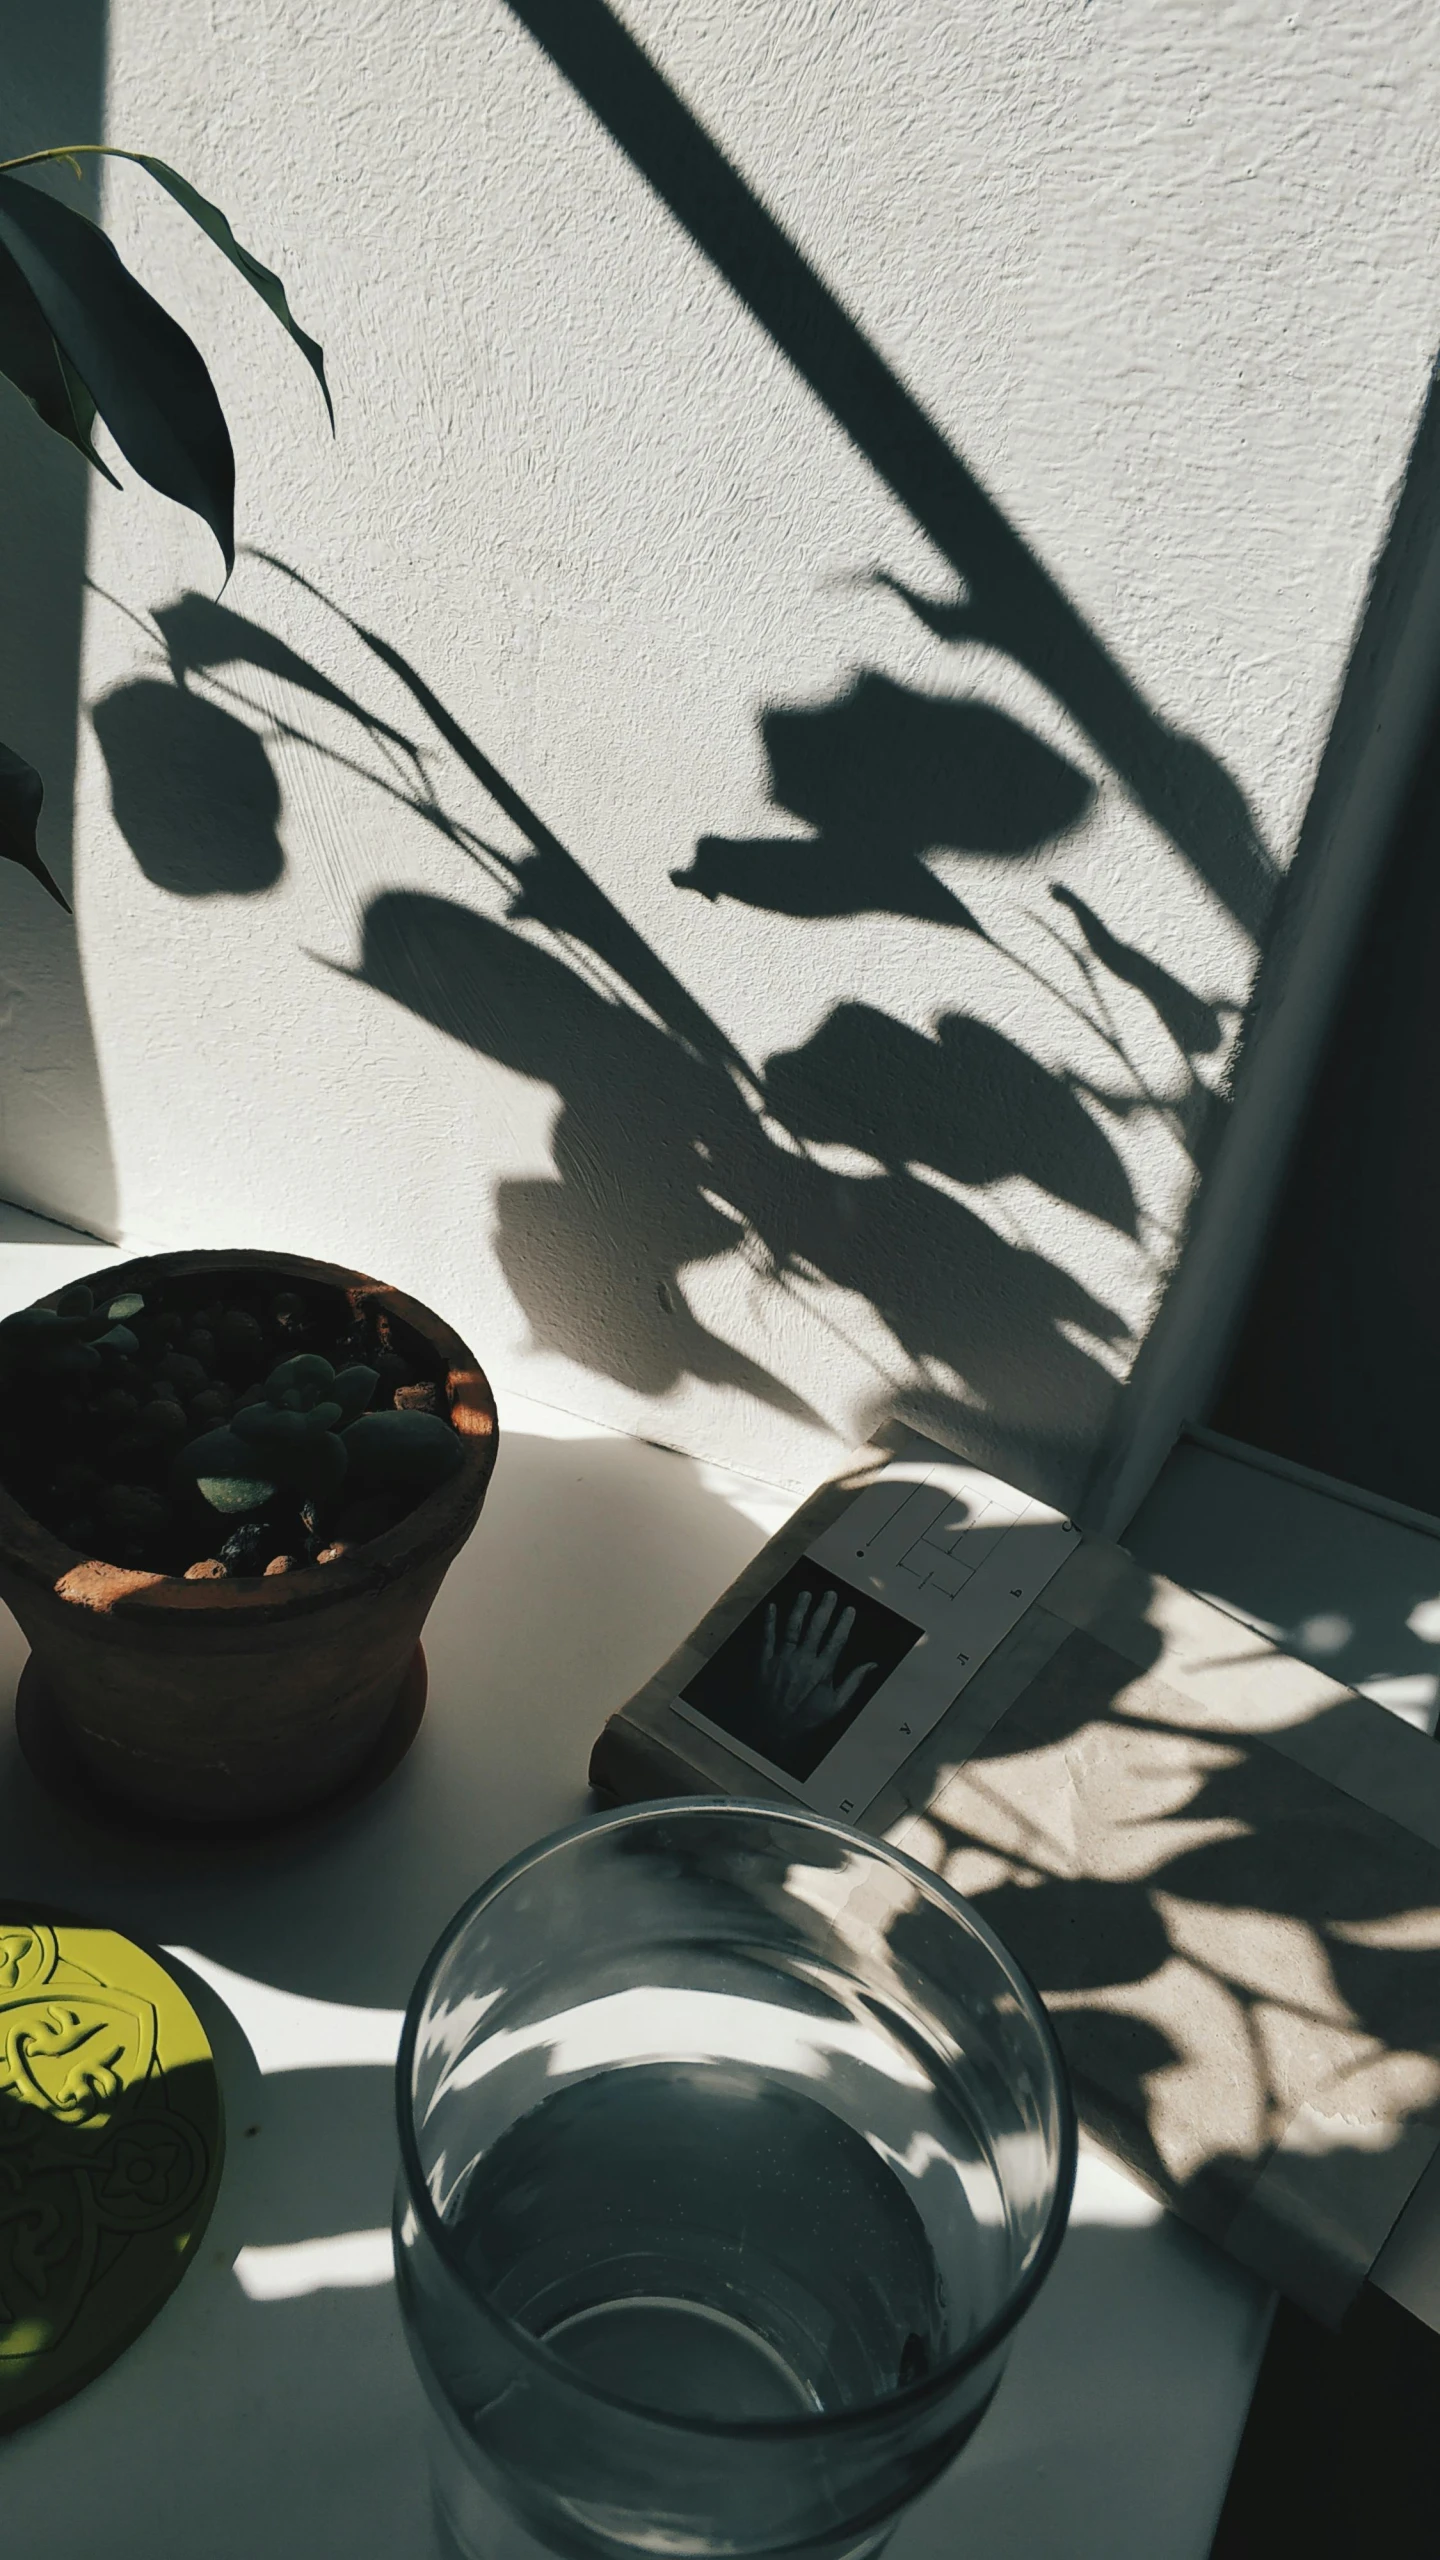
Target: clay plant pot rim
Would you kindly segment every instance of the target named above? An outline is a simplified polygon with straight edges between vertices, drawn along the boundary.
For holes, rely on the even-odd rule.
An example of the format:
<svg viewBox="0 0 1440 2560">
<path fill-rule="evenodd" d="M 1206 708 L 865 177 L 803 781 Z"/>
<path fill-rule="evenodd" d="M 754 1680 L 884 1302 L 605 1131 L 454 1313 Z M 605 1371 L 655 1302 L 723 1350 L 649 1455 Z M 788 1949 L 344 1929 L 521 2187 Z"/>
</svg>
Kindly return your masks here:
<svg viewBox="0 0 1440 2560">
<path fill-rule="evenodd" d="M 84 1277 L 114 1295 L 208 1272 L 266 1272 L 281 1278 L 323 1282 L 379 1304 L 418 1333 L 446 1361 L 450 1419 L 462 1444 L 463 1466 L 389 1531 L 327 1564 L 302 1565 L 281 1576 L 194 1580 L 112 1565 L 68 1546 L 39 1523 L 0 1484 L 0 1562 L 49 1595 L 113 1620 L 174 1620 L 193 1615 L 259 1627 L 319 1612 L 381 1587 L 458 1544 L 482 1502 L 498 1448 L 498 1419 L 492 1391 L 474 1355 L 460 1337 L 421 1302 L 353 1270 L 298 1256 L 236 1248 L 142 1256 Z M 54 1304 L 71 1280 L 34 1303 Z"/>
</svg>

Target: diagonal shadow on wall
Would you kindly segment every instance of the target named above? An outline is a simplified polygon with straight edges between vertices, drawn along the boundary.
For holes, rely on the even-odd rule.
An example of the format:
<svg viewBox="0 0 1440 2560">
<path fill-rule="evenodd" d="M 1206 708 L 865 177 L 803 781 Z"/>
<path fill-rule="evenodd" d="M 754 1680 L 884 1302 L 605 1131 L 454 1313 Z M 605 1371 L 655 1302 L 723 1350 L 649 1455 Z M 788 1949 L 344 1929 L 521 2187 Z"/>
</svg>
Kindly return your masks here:
<svg viewBox="0 0 1440 2560">
<path fill-rule="evenodd" d="M 881 581 L 924 612 L 941 637 L 987 643 L 1029 671 L 1069 712 L 1124 787 L 1249 932 L 1259 933 L 1278 877 L 1238 784 L 1210 750 L 1161 719 L 916 400 L 604 0 L 505 0 L 510 8 L 865 458 L 956 572 L 963 590 L 956 603 L 928 609 L 894 578 Z"/>
<path fill-rule="evenodd" d="M 1110 1059 L 1103 1087 L 1046 1063 L 958 1000 L 924 1033 L 863 1002 L 839 1003 L 799 1046 L 752 1061 L 606 895 L 404 654 L 320 595 L 420 724 L 412 735 L 259 623 L 191 594 L 156 616 L 160 668 L 109 694 L 95 709 L 117 820 L 147 875 L 182 895 L 263 891 L 277 877 L 276 795 L 260 769 L 250 676 L 273 677 L 355 724 L 354 752 L 290 730 L 436 829 L 490 884 L 483 905 L 395 889 L 368 906 L 355 978 L 462 1044 L 559 1095 L 550 1176 L 496 1182 L 494 1250 L 538 1344 L 649 1397 L 696 1377 L 802 1411 L 794 1392 L 700 1320 L 685 1275 L 723 1256 L 744 1255 L 760 1292 L 804 1293 L 811 1321 L 843 1325 L 846 1297 L 878 1315 L 897 1349 L 874 1397 L 1073 1509 L 1084 1491 L 1075 1471 L 1102 1442 L 1131 1344 L 1123 1317 L 1007 1221 L 956 1195 L 1018 1179 L 1148 1251 L 1116 1132 L 1126 1113 L 1159 1110 L 1197 1162 L 1212 1147 L 1224 1109 L 1201 1070 L 1231 1028 L 1212 1005 L 1057 886 L 1051 977 L 1003 946 L 953 882 L 967 854 L 1032 882 L 1047 852 L 1085 822 L 1095 786 L 1067 757 L 989 702 L 921 693 L 865 670 L 832 702 L 761 714 L 773 801 L 811 833 L 737 842 L 706 836 L 670 874 L 679 888 L 801 919 L 891 912 L 1006 952 Z M 880 571 L 869 575 L 944 642 L 983 642 L 1038 679 L 1224 907 L 1255 935 L 1275 876 L 1235 782 L 1204 748 L 1161 720 L 897 377 L 601 0 L 509 0 L 515 11 L 957 573 L 959 598 L 935 603 Z M 1116 1027 L 1118 988 L 1148 1003 L 1174 1050 L 1163 1097 L 1148 1089 Z M 196 823 L 187 775 L 229 782 L 232 806 L 215 829 Z M 507 854 L 468 815 L 475 786 L 529 847 Z"/>
</svg>

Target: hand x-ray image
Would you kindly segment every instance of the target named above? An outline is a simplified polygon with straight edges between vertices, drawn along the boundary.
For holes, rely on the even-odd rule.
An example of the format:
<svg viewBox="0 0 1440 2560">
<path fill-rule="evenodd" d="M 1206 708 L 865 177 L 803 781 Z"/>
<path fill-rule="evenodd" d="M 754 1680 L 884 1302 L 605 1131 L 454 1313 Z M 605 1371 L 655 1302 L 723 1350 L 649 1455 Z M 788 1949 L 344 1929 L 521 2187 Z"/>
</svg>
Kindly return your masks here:
<svg viewBox="0 0 1440 2560">
<path fill-rule="evenodd" d="M 713 1724 L 799 1782 L 807 1779 L 920 1637 L 922 1629 L 820 1566 L 802 1559 L 743 1620 L 681 1694 Z"/>
</svg>

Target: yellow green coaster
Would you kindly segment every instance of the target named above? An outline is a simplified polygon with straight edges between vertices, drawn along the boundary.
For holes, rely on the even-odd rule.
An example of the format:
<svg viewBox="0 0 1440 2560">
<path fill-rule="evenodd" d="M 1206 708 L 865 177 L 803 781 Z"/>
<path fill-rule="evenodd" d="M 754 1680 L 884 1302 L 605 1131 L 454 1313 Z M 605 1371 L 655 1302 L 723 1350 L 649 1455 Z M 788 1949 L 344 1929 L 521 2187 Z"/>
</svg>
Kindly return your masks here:
<svg viewBox="0 0 1440 2560">
<path fill-rule="evenodd" d="M 153 2317 L 193 2258 L 218 2186 L 223 2152 L 221 2097 L 210 2044 L 188 1999 L 157 1958 L 116 1932 L 0 1896 L 0 2430 L 14 2426 L 70 2396 L 110 2363 Z"/>
</svg>

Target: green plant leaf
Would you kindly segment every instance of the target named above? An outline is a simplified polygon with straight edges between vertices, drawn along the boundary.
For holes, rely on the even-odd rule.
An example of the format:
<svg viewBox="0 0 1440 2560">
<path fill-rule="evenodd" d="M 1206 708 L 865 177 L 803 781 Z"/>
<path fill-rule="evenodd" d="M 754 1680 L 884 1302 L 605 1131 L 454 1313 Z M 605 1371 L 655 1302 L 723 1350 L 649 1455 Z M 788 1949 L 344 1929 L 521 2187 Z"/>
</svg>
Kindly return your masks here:
<svg viewBox="0 0 1440 2560">
<path fill-rule="evenodd" d="M 21 1369 L 32 1377 L 98 1371 L 101 1364 L 98 1349 L 82 1336 L 90 1318 L 79 1314 L 66 1315 L 41 1303 L 15 1312 L 0 1322 L 0 1347 L 7 1371 Z"/>
<path fill-rule="evenodd" d="M 0 253 L 0 369 L 18 389 L 44 424 L 67 440 L 115 486 L 121 485 L 93 447 L 91 434 L 96 407 L 87 390 L 62 353 L 35 298 L 13 258 Z"/>
<path fill-rule="evenodd" d="M 43 799 L 43 783 L 38 771 L 13 750 L 0 743 L 0 857 L 15 862 L 31 873 L 69 914 L 69 904 L 40 857 L 36 840 L 36 827 Z"/>
<path fill-rule="evenodd" d="M 426 1494 L 447 1480 L 462 1465 L 463 1451 L 459 1438 L 450 1425 L 437 1416 L 410 1411 L 382 1411 L 363 1415 L 342 1434 L 342 1444 L 349 1454 L 352 1479 L 357 1490 Z"/>
<path fill-rule="evenodd" d="M 283 282 L 238 242 L 225 214 L 206 199 L 186 179 L 162 161 L 148 154 L 124 152 L 107 147 L 108 156 L 122 157 L 145 169 L 181 206 L 252 287 L 297 345 L 318 381 L 334 431 L 335 415 L 320 345 L 299 327 L 290 309 Z"/>
<path fill-rule="evenodd" d="M 255 1471 L 258 1454 L 226 1426 L 221 1426 L 188 1443 L 177 1455 L 172 1476 L 176 1488 L 195 1486 L 211 1507 L 225 1514 L 240 1513 L 261 1508 L 273 1498 L 277 1487 L 272 1479 L 261 1479 Z"/>
<path fill-rule="evenodd" d="M 0 243 L 17 265 L 57 343 L 94 400 L 122 452 L 149 485 L 197 513 L 217 537 L 229 574 L 234 558 L 234 460 L 228 429 L 204 360 L 186 333 L 126 268 L 104 233 L 76 211 L 10 175 L 0 173 Z"/>
<path fill-rule="evenodd" d="M 343 1425 L 353 1422 L 368 1406 L 378 1384 L 378 1372 L 368 1365 L 355 1363 L 338 1372 L 330 1389 L 330 1395 L 340 1410 Z"/>
<path fill-rule="evenodd" d="M 226 1515 L 241 1514 L 263 1508 L 273 1497 L 276 1489 L 273 1485 L 252 1478 L 203 1476 L 195 1479 L 198 1490 L 211 1507 Z"/>
<path fill-rule="evenodd" d="M 93 447 L 93 429 L 97 411 L 95 401 L 63 350 L 57 343 L 56 352 L 77 427 L 84 438 L 87 456 L 98 470 L 118 489 L 123 485 Z"/>
<path fill-rule="evenodd" d="M 225 1436 L 244 1454 L 233 1471 L 263 1470 L 267 1478 L 290 1491 L 323 1501 L 331 1499 L 346 1477 L 348 1458 L 341 1441 L 313 1409 L 278 1407 L 266 1400 L 237 1410 Z M 187 1463 L 201 1442 L 181 1454 Z"/>
<path fill-rule="evenodd" d="M 138 1353 L 140 1347 L 138 1338 L 124 1323 L 117 1323 L 95 1337 L 96 1349 L 107 1349 L 128 1358 Z"/>
<path fill-rule="evenodd" d="M 10 169 L 52 161 L 78 166 L 77 155 L 116 157 L 142 168 L 174 199 L 252 287 L 298 346 L 319 383 L 333 430 L 336 418 L 325 372 L 322 348 L 295 322 L 282 281 L 238 241 L 224 213 L 167 164 L 152 155 L 99 144 L 58 146 L 2 165 Z"/>
<path fill-rule="evenodd" d="M 44 1366 L 57 1374 L 77 1376 L 99 1370 L 101 1357 L 96 1346 L 85 1340 L 64 1337 L 62 1328 L 62 1339 L 53 1351 L 46 1349 L 44 1356 Z"/>
<path fill-rule="evenodd" d="M 37 1304 L 13 1312 L 0 1321 L 0 1336 L 18 1339 L 40 1338 L 47 1333 L 53 1333 L 58 1337 L 62 1329 L 68 1330 L 58 1310 L 48 1306 Z"/>
<path fill-rule="evenodd" d="M 308 1405 L 315 1402 L 331 1384 L 335 1374 L 331 1363 L 317 1353 L 301 1353 L 290 1356 L 275 1367 L 265 1381 L 265 1393 L 275 1401 L 285 1394 L 302 1395 Z"/>
<path fill-rule="evenodd" d="M 230 1429 L 248 1444 L 258 1447 L 270 1444 L 276 1447 L 298 1447 L 306 1438 L 306 1418 L 298 1412 L 278 1409 L 266 1401 L 258 1401 L 235 1411 Z"/>
</svg>

